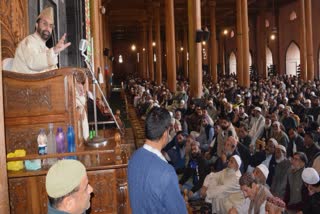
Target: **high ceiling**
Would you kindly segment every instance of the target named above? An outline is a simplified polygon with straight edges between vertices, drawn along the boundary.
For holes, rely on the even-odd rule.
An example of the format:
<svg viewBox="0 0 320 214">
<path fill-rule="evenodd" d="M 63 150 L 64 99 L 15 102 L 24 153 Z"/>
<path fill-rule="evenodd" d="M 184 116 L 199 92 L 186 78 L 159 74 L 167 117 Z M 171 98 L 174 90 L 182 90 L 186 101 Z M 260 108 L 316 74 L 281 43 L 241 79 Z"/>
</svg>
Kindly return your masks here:
<svg viewBox="0 0 320 214">
<path fill-rule="evenodd" d="M 165 19 L 164 0 L 104 0 L 105 4 L 108 11 L 111 30 L 113 39 L 118 40 L 128 40 L 139 37 L 142 27 L 142 23 L 148 21 L 154 13 L 152 7 L 160 3 L 161 19 L 161 25 L 163 28 Z M 218 30 L 227 26 L 235 25 L 236 13 L 236 0 L 216 0 L 216 22 Z M 258 11 L 263 10 L 269 12 L 275 11 L 280 7 L 286 4 L 296 1 L 297 0 L 248 0 L 248 6 L 249 16 L 255 15 Z M 176 29 L 182 29 L 187 23 L 188 18 L 187 15 L 187 0 L 172 0 L 174 3 L 174 7 L 175 23 Z M 208 26 L 210 24 L 209 17 L 210 13 L 209 8 L 209 2 L 212 0 L 201 0 L 202 25 Z"/>
</svg>

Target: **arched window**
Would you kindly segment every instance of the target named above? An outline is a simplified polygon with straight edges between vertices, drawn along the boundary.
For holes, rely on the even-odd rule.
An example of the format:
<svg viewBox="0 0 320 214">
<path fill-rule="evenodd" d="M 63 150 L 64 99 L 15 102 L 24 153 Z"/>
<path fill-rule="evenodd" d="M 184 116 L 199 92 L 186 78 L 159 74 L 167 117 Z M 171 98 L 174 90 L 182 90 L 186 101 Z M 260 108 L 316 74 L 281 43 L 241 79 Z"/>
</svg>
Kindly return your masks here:
<svg viewBox="0 0 320 214">
<path fill-rule="evenodd" d="M 236 56 L 234 52 L 231 52 L 230 56 L 229 57 L 229 74 L 236 74 L 237 67 Z"/>
<path fill-rule="evenodd" d="M 230 37 L 233 38 L 235 34 L 233 30 L 232 30 L 230 34 Z"/>
<path fill-rule="evenodd" d="M 290 13 L 289 20 L 292 21 L 293 21 L 297 19 L 297 15 L 295 11 L 293 11 Z"/>
<path fill-rule="evenodd" d="M 272 53 L 269 47 L 266 47 L 266 64 L 267 68 L 271 66 L 269 65 L 273 65 L 273 60 Z"/>
<path fill-rule="evenodd" d="M 267 29 L 270 25 L 270 23 L 268 19 L 266 19 L 265 22 L 265 26 Z"/>
<path fill-rule="evenodd" d="M 297 75 L 297 66 L 301 65 L 300 64 L 300 52 L 299 48 L 295 42 L 291 42 L 287 50 L 286 55 L 286 74 L 289 75 Z"/>
</svg>

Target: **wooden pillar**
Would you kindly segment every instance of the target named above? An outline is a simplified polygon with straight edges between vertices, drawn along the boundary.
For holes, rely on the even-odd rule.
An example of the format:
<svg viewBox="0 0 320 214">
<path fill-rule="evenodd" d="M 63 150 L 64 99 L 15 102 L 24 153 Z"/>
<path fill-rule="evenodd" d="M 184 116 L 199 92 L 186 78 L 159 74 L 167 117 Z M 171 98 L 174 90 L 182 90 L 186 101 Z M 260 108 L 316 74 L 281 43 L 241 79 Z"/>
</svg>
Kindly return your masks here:
<svg viewBox="0 0 320 214">
<path fill-rule="evenodd" d="M 305 15 L 305 0 L 299 0 L 300 16 L 300 35 L 299 33 L 300 39 L 300 78 L 304 81 L 306 81 L 308 79 L 307 74 L 308 69 L 307 68 L 307 55 L 306 36 Z"/>
<path fill-rule="evenodd" d="M 176 63 L 177 73 L 182 67 L 183 69 L 182 54 L 180 49 L 182 45 L 182 41 L 180 39 L 179 33 L 177 33 L 176 37 L 175 37 L 177 41 L 176 42 Z"/>
<path fill-rule="evenodd" d="M 167 75 L 168 87 L 171 92 L 176 92 L 176 60 L 175 56 L 176 50 L 175 43 L 175 39 L 174 18 L 174 1 L 170 0 L 165 0 L 165 14 L 166 19 L 165 23 L 166 35 L 166 39 L 167 59 Z"/>
<path fill-rule="evenodd" d="M 93 44 L 94 54 L 93 52 L 94 58 L 94 72 L 97 73 L 97 70 L 100 66 L 100 69 L 102 64 L 101 61 L 101 43 L 100 26 L 101 25 L 100 21 L 100 15 L 101 17 L 100 10 L 99 11 L 101 0 L 92 0 L 90 1 L 91 9 L 91 23 L 92 23 L 91 27 L 92 27 Z"/>
<path fill-rule="evenodd" d="M 154 3 L 155 24 L 156 42 L 156 81 L 157 85 L 161 85 L 162 81 L 162 59 L 161 54 L 162 52 L 161 47 L 161 43 L 160 20 L 160 2 L 156 2 L 158 3 Z"/>
<path fill-rule="evenodd" d="M 8 184 L 7 172 L 6 161 L 6 154 L 5 135 L 4 122 L 3 95 L 3 84 L 2 75 L 0 75 L 0 83 L 1 81 L 0 88 L 0 133 L 2 133 L 0 136 L 0 175 L 1 173 L 0 180 L 0 193 L 1 191 L 0 198 L 0 213 L 10 213 L 9 205 Z M 0 71 L 2 71 L 2 51 L 0 51 Z M 1 39 L 1 28 L 2 24 L 0 24 L 0 50 L 2 50 Z"/>
<path fill-rule="evenodd" d="M 213 84 L 218 82 L 217 67 L 217 50 L 216 31 L 216 1 L 211 1 L 209 2 L 210 10 L 210 24 L 211 28 L 210 41 L 211 52 L 210 56 L 211 60 L 210 59 L 211 67 L 211 75 Z"/>
<path fill-rule="evenodd" d="M 147 79 L 147 53 L 146 48 L 148 43 L 147 42 L 147 24 L 148 23 L 144 22 L 142 24 L 142 41 L 141 56 L 142 72 L 142 77 L 143 79 Z"/>
<path fill-rule="evenodd" d="M 264 9 L 261 9 L 259 15 L 258 15 L 256 20 L 257 24 L 256 39 L 257 37 L 257 63 L 259 74 L 263 79 L 266 79 L 268 75 L 267 73 L 266 62 L 266 34 L 265 21 L 266 17 L 265 14 Z M 261 7 L 266 7 L 265 5 L 261 5 Z"/>
<path fill-rule="evenodd" d="M 224 75 L 226 74 L 225 59 L 225 47 L 226 49 L 225 44 L 226 40 L 225 35 L 224 36 L 222 32 L 220 35 L 219 44 L 220 61 L 219 59 L 221 66 L 223 76 Z"/>
<path fill-rule="evenodd" d="M 242 15 L 241 19 L 242 23 L 243 37 L 242 43 L 243 45 L 243 52 L 242 50 L 243 56 L 243 87 L 249 88 L 250 86 L 250 82 L 249 63 L 249 35 L 248 16 L 248 5 L 247 0 L 242 0 L 242 5 L 241 9 Z"/>
<path fill-rule="evenodd" d="M 111 43 L 111 35 L 109 21 L 109 13 L 107 10 L 106 12 L 103 16 L 102 22 L 102 26 L 104 26 L 102 29 L 103 35 L 102 33 L 103 43 L 103 49 L 105 48 L 109 49 L 109 51 L 108 56 L 104 56 L 102 53 L 104 61 L 104 66 L 101 70 L 101 71 L 103 74 L 104 79 L 104 83 L 106 87 L 106 93 L 107 97 L 110 97 L 111 93 L 110 77 L 111 79 L 112 77 L 112 61 L 108 57 L 112 55 L 111 50 L 112 52 Z M 107 8 L 108 8 L 108 4 L 105 1 L 104 7 Z M 108 69 L 108 73 L 105 73 L 105 67 L 109 68 Z"/>
<path fill-rule="evenodd" d="M 201 43 L 196 43 L 195 40 L 196 30 L 202 29 L 201 28 L 201 4 L 200 0 L 188 0 L 188 12 L 189 34 L 189 66 L 190 64 L 189 71 L 189 76 L 191 91 L 191 96 L 194 98 L 200 98 L 202 93 L 202 66 L 201 47 Z"/>
<path fill-rule="evenodd" d="M 154 61 L 153 53 L 154 55 L 153 48 L 153 44 L 152 46 L 153 40 L 153 24 L 152 17 L 149 17 L 148 28 L 148 73 L 147 78 L 153 81 L 154 81 Z"/>
<path fill-rule="evenodd" d="M 314 73 L 315 75 L 314 68 L 313 47 L 313 39 L 312 20 L 312 4 L 311 0 L 305 0 L 305 11 L 306 31 L 306 35 L 307 53 L 307 76 L 308 80 L 314 80 Z"/>
<path fill-rule="evenodd" d="M 243 33 L 242 26 L 242 13 L 241 4 L 241 0 L 237 0 L 236 4 L 237 12 L 237 21 L 236 19 L 237 27 L 237 67 L 237 77 L 239 86 L 243 86 L 243 40 L 243 36 L 242 31 Z"/>
<path fill-rule="evenodd" d="M 188 26 L 184 25 L 183 34 L 183 49 L 184 47 L 183 54 L 183 58 L 184 78 L 187 79 L 188 79 L 189 75 L 188 68 L 189 70 L 188 61 L 188 32 L 187 27 Z"/>
</svg>

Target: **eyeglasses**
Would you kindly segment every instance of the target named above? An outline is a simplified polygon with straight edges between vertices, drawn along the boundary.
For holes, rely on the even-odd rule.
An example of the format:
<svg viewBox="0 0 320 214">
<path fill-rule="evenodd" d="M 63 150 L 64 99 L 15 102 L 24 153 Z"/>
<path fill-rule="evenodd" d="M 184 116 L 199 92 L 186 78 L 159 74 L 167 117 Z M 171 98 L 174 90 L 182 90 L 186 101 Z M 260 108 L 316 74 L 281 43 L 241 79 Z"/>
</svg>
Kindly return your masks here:
<svg viewBox="0 0 320 214">
<path fill-rule="evenodd" d="M 49 24 L 48 22 L 41 20 L 40 22 L 46 27 L 48 27 L 52 29 L 56 28 L 55 27 L 55 25 L 53 24 Z"/>
</svg>

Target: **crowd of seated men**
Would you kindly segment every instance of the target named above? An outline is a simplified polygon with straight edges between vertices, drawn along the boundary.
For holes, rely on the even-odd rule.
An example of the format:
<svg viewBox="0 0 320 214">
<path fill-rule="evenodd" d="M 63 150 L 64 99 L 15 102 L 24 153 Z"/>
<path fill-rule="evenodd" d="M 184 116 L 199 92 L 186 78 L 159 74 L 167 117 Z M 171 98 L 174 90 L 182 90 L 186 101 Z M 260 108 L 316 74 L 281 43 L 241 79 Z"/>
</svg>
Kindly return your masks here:
<svg viewBox="0 0 320 214">
<path fill-rule="evenodd" d="M 210 205 L 206 207 L 214 213 L 238 213 L 247 212 L 254 206 L 264 206 L 268 204 L 269 193 L 285 204 L 283 208 L 289 213 L 296 213 L 308 209 L 310 214 L 310 201 L 318 197 L 319 201 L 312 206 L 320 208 L 320 182 L 308 185 L 302 177 L 305 168 L 313 168 L 317 173 L 319 179 L 320 167 L 320 80 L 304 82 L 294 76 L 275 76 L 268 79 L 260 79 L 251 82 L 250 88 L 242 88 L 238 86 L 235 77 L 222 77 L 218 84 L 213 84 L 209 78 L 204 78 L 203 91 L 201 99 L 192 99 L 189 92 L 190 87 L 187 81 L 177 80 L 177 90 L 175 94 L 171 93 L 165 85 L 156 85 L 152 82 L 140 79 L 129 80 L 127 86 L 128 92 L 139 116 L 143 118 L 153 106 L 160 106 L 168 109 L 172 114 L 172 122 L 169 143 L 163 150 L 165 156 L 175 169 L 180 178 L 181 190 L 188 189 L 189 200 L 205 199 Z M 251 172 L 254 179 L 253 183 L 259 185 L 263 200 L 258 197 L 258 192 L 255 198 L 244 198 L 246 194 L 241 185 L 241 175 L 246 177 L 249 181 L 251 177 L 246 174 Z M 231 175 L 234 179 L 227 180 Z M 310 190 L 312 185 L 316 190 Z"/>
</svg>

